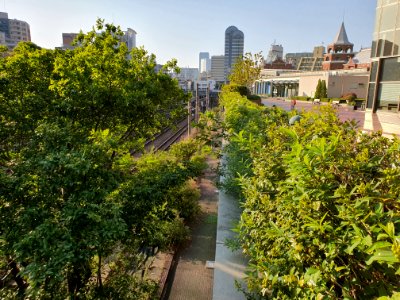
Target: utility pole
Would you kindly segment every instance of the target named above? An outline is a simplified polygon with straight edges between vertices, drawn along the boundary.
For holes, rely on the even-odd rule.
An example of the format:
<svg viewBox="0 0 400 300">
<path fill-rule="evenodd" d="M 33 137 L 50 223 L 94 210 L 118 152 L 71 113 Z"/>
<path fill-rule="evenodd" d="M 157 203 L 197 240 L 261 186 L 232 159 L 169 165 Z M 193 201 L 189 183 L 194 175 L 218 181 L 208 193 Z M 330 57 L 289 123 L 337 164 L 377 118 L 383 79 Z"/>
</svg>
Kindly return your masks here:
<svg viewBox="0 0 400 300">
<path fill-rule="evenodd" d="M 196 93 L 195 110 L 195 122 L 197 123 L 199 119 L 199 94 L 198 89 L 199 91 L 198 83 L 196 83 Z"/>
</svg>

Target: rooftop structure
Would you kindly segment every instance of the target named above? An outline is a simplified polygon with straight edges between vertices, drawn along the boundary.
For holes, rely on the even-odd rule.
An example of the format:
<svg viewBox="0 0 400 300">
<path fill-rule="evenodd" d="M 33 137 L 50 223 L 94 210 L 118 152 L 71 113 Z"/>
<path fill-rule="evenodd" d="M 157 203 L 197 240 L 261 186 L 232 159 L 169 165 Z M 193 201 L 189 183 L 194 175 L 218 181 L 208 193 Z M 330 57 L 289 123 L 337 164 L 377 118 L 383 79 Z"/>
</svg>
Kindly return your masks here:
<svg viewBox="0 0 400 300">
<path fill-rule="evenodd" d="M 345 64 L 349 61 L 350 58 L 354 57 L 353 48 L 353 44 L 349 42 L 343 21 L 341 26 L 333 42 L 334 43 L 329 44 L 327 48 L 327 52 L 324 56 L 324 61 L 321 67 L 325 70 L 332 70 L 343 69 Z"/>
</svg>

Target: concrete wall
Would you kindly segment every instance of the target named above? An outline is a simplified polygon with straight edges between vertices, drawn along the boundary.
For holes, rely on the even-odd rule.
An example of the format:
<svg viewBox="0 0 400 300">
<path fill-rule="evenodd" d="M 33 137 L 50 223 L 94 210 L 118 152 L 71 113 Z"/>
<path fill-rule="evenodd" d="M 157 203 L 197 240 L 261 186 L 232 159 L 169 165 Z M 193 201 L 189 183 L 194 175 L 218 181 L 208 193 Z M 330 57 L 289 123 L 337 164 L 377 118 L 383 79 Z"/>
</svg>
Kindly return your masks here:
<svg viewBox="0 0 400 300">
<path fill-rule="evenodd" d="M 313 97 L 318 83 L 319 79 L 327 81 L 326 82 L 328 94 L 328 98 L 338 98 L 345 94 L 350 93 L 355 93 L 358 98 L 366 98 L 368 84 L 369 74 L 350 75 L 346 74 L 334 75 L 326 73 L 320 73 L 318 74 L 305 76 L 301 76 L 299 82 L 299 91 L 298 96 L 302 96 Z"/>
<path fill-rule="evenodd" d="M 324 80 L 327 82 L 327 78 L 324 74 L 320 73 L 314 74 L 316 75 L 301 76 L 299 80 L 299 89 L 298 96 L 302 96 L 313 97 L 315 93 L 315 92 L 318 82 L 319 79 Z"/>
<path fill-rule="evenodd" d="M 327 83 L 328 93 L 328 98 L 336 98 L 348 93 L 355 93 L 358 98 L 366 98 L 368 85 L 369 76 L 368 74 L 362 75 L 347 75 L 334 75 L 330 76 Z"/>
</svg>

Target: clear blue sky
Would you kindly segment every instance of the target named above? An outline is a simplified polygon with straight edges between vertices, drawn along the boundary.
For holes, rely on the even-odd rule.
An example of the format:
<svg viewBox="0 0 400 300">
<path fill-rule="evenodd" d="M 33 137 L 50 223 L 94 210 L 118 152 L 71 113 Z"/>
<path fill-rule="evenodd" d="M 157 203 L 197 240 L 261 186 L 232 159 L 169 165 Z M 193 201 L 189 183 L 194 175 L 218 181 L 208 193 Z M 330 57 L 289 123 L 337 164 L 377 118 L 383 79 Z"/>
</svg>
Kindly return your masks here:
<svg viewBox="0 0 400 300">
<path fill-rule="evenodd" d="M 30 24 L 32 41 L 40 46 L 50 48 L 62 45 L 62 32 L 78 32 L 81 28 L 84 32 L 91 29 L 98 16 L 123 28 L 129 27 L 137 31 L 137 45 L 143 45 L 147 51 L 156 54 L 159 64 L 176 57 L 180 66 L 198 67 L 198 52 L 210 52 L 210 55 L 221 55 L 224 51 L 224 33 L 227 26 L 234 25 L 244 32 L 245 38 L 244 52 L 261 52 L 266 57 L 270 45 L 275 41 L 284 47 L 284 52 L 311 52 L 314 46 L 319 45 L 323 42 L 325 46 L 333 41 L 343 19 L 349 39 L 354 45 L 354 50 L 358 51 L 361 47 L 370 47 L 375 19 L 376 0 L 237 0 L 82 0 L 0 0 L 0 11 L 8 12 L 9 17 L 26 21 Z"/>
</svg>

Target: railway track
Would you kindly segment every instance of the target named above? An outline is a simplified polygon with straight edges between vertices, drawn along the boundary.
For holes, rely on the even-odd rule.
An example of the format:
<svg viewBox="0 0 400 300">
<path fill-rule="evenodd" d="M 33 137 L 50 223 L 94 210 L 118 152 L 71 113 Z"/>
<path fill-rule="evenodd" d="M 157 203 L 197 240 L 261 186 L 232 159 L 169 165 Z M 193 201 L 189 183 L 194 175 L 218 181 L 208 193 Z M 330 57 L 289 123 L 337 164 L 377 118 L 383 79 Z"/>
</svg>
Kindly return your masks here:
<svg viewBox="0 0 400 300">
<path fill-rule="evenodd" d="M 154 136 L 151 140 L 148 140 L 145 144 L 145 150 L 149 152 L 152 148 L 156 151 L 163 151 L 168 150 L 170 146 L 180 140 L 187 132 L 188 124 L 188 120 L 184 119 L 178 123 L 176 129 L 167 128 L 158 134 Z"/>
</svg>

